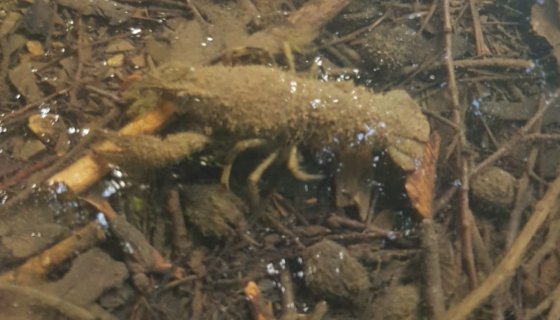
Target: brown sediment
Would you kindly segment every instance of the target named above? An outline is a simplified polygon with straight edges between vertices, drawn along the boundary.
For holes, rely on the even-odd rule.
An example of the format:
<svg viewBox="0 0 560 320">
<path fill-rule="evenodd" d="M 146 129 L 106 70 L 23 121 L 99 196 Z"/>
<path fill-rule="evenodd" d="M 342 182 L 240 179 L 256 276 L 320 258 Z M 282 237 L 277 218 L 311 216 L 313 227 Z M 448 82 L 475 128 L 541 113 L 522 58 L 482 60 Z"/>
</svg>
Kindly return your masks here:
<svg viewBox="0 0 560 320">
<path fill-rule="evenodd" d="M 160 89 L 178 97 L 182 111 L 195 121 L 212 127 L 216 133 L 226 134 L 236 140 L 262 138 L 280 147 L 297 144 L 301 144 L 316 150 L 328 148 L 338 153 L 351 152 L 356 148 L 364 147 L 369 150 L 386 150 L 398 166 L 405 170 L 413 170 L 423 151 L 422 143 L 429 139 L 429 125 L 419 106 L 405 91 L 395 90 L 382 94 L 374 94 L 366 89 L 349 83 L 327 82 L 301 78 L 294 74 L 262 66 L 246 66 L 228 67 L 219 65 L 194 69 L 177 66 L 165 66 L 137 85 L 136 90 L 147 88 Z"/>
</svg>

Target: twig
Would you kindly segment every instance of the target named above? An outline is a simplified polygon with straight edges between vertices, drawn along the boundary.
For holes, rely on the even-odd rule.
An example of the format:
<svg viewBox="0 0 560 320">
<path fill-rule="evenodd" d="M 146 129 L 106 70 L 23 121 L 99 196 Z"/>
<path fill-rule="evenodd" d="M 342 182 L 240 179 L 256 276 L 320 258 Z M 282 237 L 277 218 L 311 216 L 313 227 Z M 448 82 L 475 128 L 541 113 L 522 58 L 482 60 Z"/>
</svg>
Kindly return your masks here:
<svg viewBox="0 0 560 320">
<path fill-rule="evenodd" d="M 106 90 L 96 87 L 92 85 L 85 85 L 85 88 L 97 94 L 105 97 L 110 99 L 111 100 L 115 103 L 122 103 L 123 99 L 123 98 L 118 96 L 118 95 Z"/>
<path fill-rule="evenodd" d="M 402 237 L 401 232 L 389 230 L 378 227 L 373 224 L 366 224 L 362 222 L 356 220 L 333 214 L 327 218 L 328 225 L 332 227 L 339 228 L 342 226 L 357 230 L 371 232 L 378 235 L 393 239 Z"/>
<path fill-rule="evenodd" d="M 108 201 L 96 195 L 91 194 L 80 198 L 90 204 L 104 215 L 109 224 L 112 234 L 123 243 L 126 243 L 126 250 L 127 266 L 131 269 L 131 263 L 138 265 L 142 272 L 155 272 L 164 273 L 173 272 L 173 276 L 177 278 L 182 278 L 184 269 L 176 268 L 173 264 L 163 257 L 161 253 L 155 249 L 138 229 L 128 222 L 124 216 L 117 214 L 108 202 Z M 133 272 L 138 270 L 132 270 Z"/>
<path fill-rule="evenodd" d="M 179 195 L 178 189 L 172 189 L 169 193 L 167 209 L 171 216 L 173 223 L 173 242 L 175 257 L 181 260 L 187 257 L 191 244 L 188 237 L 185 221 L 182 210 Z"/>
<path fill-rule="evenodd" d="M 522 257 L 530 241 L 548 217 L 551 212 L 560 193 L 560 174 L 550 185 L 546 193 L 536 205 L 531 217 L 507 253 L 494 270 L 479 287 L 471 292 L 459 303 L 450 309 L 439 318 L 442 319 L 450 319 L 459 320 L 464 319 L 471 314 L 474 309 L 505 281 L 510 278 L 519 266 Z"/>
<path fill-rule="evenodd" d="M 368 33 L 375 29 L 382 22 L 390 15 L 391 11 L 387 11 L 379 18 L 371 24 L 367 26 L 358 29 L 348 34 L 330 41 L 317 47 L 317 50 L 325 49 L 325 48 L 333 46 L 337 44 L 347 42 L 351 40 L 356 39 L 360 34 L 364 33 Z"/>
<path fill-rule="evenodd" d="M 203 315 L 205 295 L 203 291 L 203 284 L 202 279 L 198 279 L 194 281 L 194 285 L 191 302 L 191 312 L 190 319 L 195 320 L 202 319 Z"/>
<path fill-rule="evenodd" d="M 547 298 L 542 301 L 539 305 L 532 309 L 528 311 L 525 315 L 525 319 L 530 320 L 538 317 L 546 311 L 546 309 L 549 309 L 553 303 L 559 304 L 558 303 L 559 300 L 560 302 L 560 283 Z M 552 315 L 550 314 L 549 315 L 549 319 L 555 319 L 550 317 Z M 551 311 L 550 313 L 552 313 L 552 309 Z"/>
<path fill-rule="evenodd" d="M 557 250 L 560 237 L 560 220 L 557 220 L 550 223 L 548 227 L 546 239 L 545 239 L 543 244 L 540 247 L 533 255 L 530 260 L 523 265 L 523 271 L 527 274 L 533 272 L 547 256 Z"/>
<path fill-rule="evenodd" d="M 468 171 L 468 167 L 465 158 L 462 163 L 462 184 L 459 190 L 460 194 L 460 211 L 462 232 L 463 256 L 466 262 L 466 266 L 470 277 L 472 286 L 475 287 L 478 285 L 478 274 L 476 267 L 472 239 L 472 229 L 477 228 L 474 222 L 475 222 L 472 212 L 469 205 L 469 191 L 470 187 Z"/>
<path fill-rule="evenodd" d="M 34 283 L 38 280 L 44 279 L 49 272 L 56 266 L 69 259 L 77 253 L 82 252 L 92 247 L 97 243 L 105 239 L 105 235 L 99 222 L 94 220 L 65 239 L 40 254 L 29 259 L 22 265 L 12 270 L 0 275 L 0 282 L 12 282 L 21 284 Z"/>
<path fill-rule="evenodd" d="M 292 278 L 289 270 L 285 268 L 280 272 L 280 277 L 282 296 L 282 318 L 293 319 L 297 318 L 297 312 L 294 295 L 294 288 Z"/>
<path fill-rule="evenodd" d="M 185 2 L 187 5 L 187 6 L 192 12 L 198 22 L 203 26 L 208 26 L 208 22 L 204 18 L 202 14 L 195 4 L 194 5 L 192 0 L 185 0 Z"/>
<path fill-rule="evenodd" d="M 27 112 L 34 108 L 39 106 L 58 96 L 66 94 L 71 88 L 65 88 L 49 95 L 37 101 L 29 103 L 15 111 L 4 116 L 0 118 L 0 122 L 4 125 L 8 125 L 11 120 L 17 117 L 23 116 Z"/>
<path fill-rule="evenodd" d="M 298 236 L 288 228 L 285 226 L 279 221 L 272 216 L 272 214 L 267 212 L 266 214 L 265 212 L 265 217 L 272 226 L 275 229 L 279 232 L 286 235 L 287 236 L 296 244 L 299 249 L 302 249 L 306 247 L 301 243 L 301 242 Z"/>
<path fill-rule="evenodd" d="M 76 71 L 74 76 L 74 80 L 71 85 L 71 87 L 68 94 L 69 98 L 69 104 L 77 108 L 79 105 L 77 99 L 77 91 L 82 82 L 82 76 L 84 64 L 84 47 L 86 40 L 84 32 L 82 17 L 78 17 L 78 27 L 77 52 L 77 66 Z"/>
<path fill-rule="evenodd" d="M 0 283 L 0 289 L 6 296 L 10 296 L 15 300 L 20 296 L 26 297 L 25 301 L 29 301 L 37 306 L 42 308 L 49 307 L 59 312 L 60 316 L 64 316 L 70 319 L 81 320 L 95 320 L 100 318 L 98 317 L 86 309 L 48 293 L 31 287 L 11 284 L 7 283 Z"/>
<path fill-rule="evenodd" d="M 516 196 L 514 207 L 511 212 L 506 239 L 506 249 L 511 247 L 518 233 L 521 222 L 523 211 L 528 207 L 529 203 L 527 200 L 527 191 L 529 184 L 529 178 L 537 159 L 538 153 L 538 148 L 532 147 L 528 157 L 526 169 L 522 176 L 518 181 Z M 531 129 L 539 133 L 542 121 L 542 117 L 536 121 L 535 128 Z"/>
<path fill-rule="evenodd" d="M 461 129 L 458 133 L 459 138 L 456 148 L 457 166 L 460 173 L 460 187 L 459 191 L 460 205 L 460 212 L 462 232 L 463 256 L 466 262 L 468 272 L 473 286 L 477 286 L 477 275 L 472 246 L 472 242 L 471 233 L 469 229 L 475 227 L 470 223 L 472 214 L 469 207 L 469 201 L 468 197 L 469 191 L 469 161 L 463 154 L 463 150 L 467 145 L 462 113 L 460 106 L 459 98 L 454 68 L 455 68 L 453 57 L 452 44 L 452 29 L 450 11 L 449 0 L 443 0 L 444 23 L 445 41 L 445 54 L 447 66 L 449 87 L 450 93 L 452 99 L 453 121 Z"/>
<path fill-rule="evenodd" d="M 533 147 L 529 154 L 526 169 L 519 181 L 518 179 L 516 196 L 514 206 L 509 216 L 510 216 L 506 238 L 506 244 L 505 248 L 511 247 L 518 233 L 524 211 L 529 205 L 527 193 L 529 185 L 530 172 L 532 171 L 537 159 L 538 153 L 538 148 Z"/>
<path fill-rule="evenodd" d="M 86 155 L 75 162 L 64 170 L 50 177 L 48 183 L 53 184 L 58 182 L 65 183 L 74 193 L 79 193 L 87 189 L 103 176 L 110 171 L 108 164 L 103 160 L 92 155 Z M 152 133 L 159 129 L 169 120 L 175 112 L 175 107 L 174 103 L 167 101 L 163 101 L 156 110 L 145 113 L 124 127 L 118 132 L 124 135 L 133 135 L 143 133 Z M 106 141 L 95 148 L 109 148 L 114 145 Z"/>
<path fill-rule="evenodd" d="M 484 274 L 490 274 L 494 269 L 494 264 L 492 259 L 491 259 L 489 251 L 478 229 L 479 228 L 471 228 L 471 234 L 473 246 L 473 250 L 476 254 L 481 269 Z M 502 285 L 500 289 L 501 291 L 495 294 L 492 300 L 492 304 L 494 316 L 493 320 L 504 320 L 503 313 L 504 315 L 504 303 L 502 298 L 506 291 L 507 285 Z M 470 217 L 472 225 L 476 225 L 475 217 L 472 214 Z"/>
<path fill-rule="evenodd" d="M 0 215 L 8 211 L 16 204 L 26 199 L 30 195 L 32 194 L 35 189 L 32 185 L 36 184 L 37 185 L 43 183 L 43 181 L 63 168 L 69 160 L 74 158 L 86 148 L 97 136 L 93 133 L 84 137 L 73 149 L 66 153 L 63 157 L 59 159 L 51 166 L 42 171 L 37 173 L 27 180 L 35 183 L 29 183 L 24 189 L 19 191 L 16 195 L 12 196 L 0 209 Z M 118 115 L 118 111 L 115 107 L 94 127 L 104 127 Z"/>
<path fill-rule="evenodd" d="M 549 102 L 545 102 L 545 99 L 541 97 L 539 101 L 539 106 L 537 111 L 527 122 L 519 131 L 519 133 L 513 136 L 508 142 L 503 145 L 491 155 L 477 165 L 471 172 L 471 177 L 479 173 L 484 168 L 496 161 L 504 155 L 512 150 L 523 138 L 543 116 L 548 109 L 548 108 L 557 97 L 560 90 L 559 90 L 553 95 L 553 100 Z"/>
<path fill-rule="evenodd" d="M 530 140 L 528 141 L 535 140 L 553 140 L 560 141 L 560 134 L 548 134 L 536 133 L 534 134 L 530 134 L 523 137 L 523 140 Z"/>
<path fill-rule="evenodd" d="M 444 294 L 442 289 L 439 253 L 438 238 L 431 219 L 424 219 L 422 223 L 422 247 L 424 258 L 424 272 L 426 276 L 425 282 L 426 286 L 426 292 L 428 303 L 431 309 L 434 318 L 438 318 L 445 310 L 445 301 Z"/>
<path fill-rule="evenodd" d="M 519 131 L 519 133 L 513 137 L 492 154 L 475 166 L 470 173 L 469 179 L 481 172 L 481 170 L 495 162 L 510 151 L 524 139 L 531 140 L 531 137 L 543 137 L 543 134 L 537 134 L 527 135 L 527 134 L 540 118 L 541 119 L 550 106 L 557 100 L 560 95 L 560 89 L 551 95 L 550 100 L 548 101 L 541 97 L 538 110 Z M 449 189 L 435 201 L 434 210 L 434 214 L 443 209 L 449 202 L 458 190 L 459 186 L 454 186 Z"/>
<path fill-rule="evenodd" d="M 428 11 L 421 24 L 421 26 L 419 30 L 419 33 L 422 33 L 425 28 L 431 19 L 437 8 L 437 4 L 438 2 L 437 0 L 433 0 Z"/>
<path fill-rule="evenodd" d="M 489 67 L 509 68 L 532 69 L 535 65 L 531 60 L 508 58 L 502 58 L 497 57 L 493 58 L 486 58 L 482 60 L 478 59 L 473 59 L 455 60 L 455 68 L 466 68 Z M 435 64 L 429 69 L 441 67 L 443 63 L 441 64 Z"/>
<path fill-rule="evenodd" d="M 431 110 L 425 109 L 421 110 L 430 117 L 434 118 L 435 120 L 439 121 L 443 124 L 444 124 L 458 132 L 460 130 L 455 123 L 442 116 L 438 113 Z"/>
<path fill-rule="evenodd" d="M 477 52 L 477 56 L 486 56 L 491 54 L 491 53 L 485 43 L 481 25 L 480 22 L 479 14 L 477 5 L 476 0 L 469 0 L 469 4 L 471 13 L 475 43 L 476 50 Z"/>
<path fill-rule="evenodd" d="M 19 183 L 26 178 L 38 171 L 48 166 L 59 157 L 56 155 L 51 155 L 46 157 L 28 166 L 21 169 L 4 181 L 0 183 L 0 189 L 7 189 L 15 184 Z"/>
</svg>

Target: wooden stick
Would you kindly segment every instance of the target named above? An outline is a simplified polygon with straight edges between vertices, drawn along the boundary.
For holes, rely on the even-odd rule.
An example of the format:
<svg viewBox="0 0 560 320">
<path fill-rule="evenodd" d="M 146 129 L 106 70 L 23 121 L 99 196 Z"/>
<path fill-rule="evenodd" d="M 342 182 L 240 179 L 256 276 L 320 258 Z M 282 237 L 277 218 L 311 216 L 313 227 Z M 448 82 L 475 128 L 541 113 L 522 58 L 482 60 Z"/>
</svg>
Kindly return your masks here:
<svg viewBox="0 0 560 320">
<path fill-rule="evenodd" d="M 471 59 L 455 60 L 454 64 L 456 68 L 480 68 L 485 67 L 506 68 L 525 69 L 529 69 L 534 68 L 535 65 L 533 61 L 524 59 L 507 58 L 497 57 L 492 58 L 478 59 Z M 445 63 L 435 63 L 429 70 L 442 67 Z"/>
<path fill-rule="evenodd" d="M 51 294 L 31 287 L 5 283 L 0 283 L 0 293 L 25 297 L 25 299 L 34 302 L 37 307 L 44 308 L 46 307 L 51 308 L 59 312 L 61 317 L 63 315 L 69 319 L 82 320 L 94 320 L 99 318 L 88 310 L 80 306 L 74 304 L 57 296 Z M 16 299 L 16 296 L 11 298 Z"/>
<path fill-rule="evenodd" d="M 189 238 L 183 213 L 179 192 L 176 187 L 170 191 L 168 195 L 167 210 L 171 216 L 171 220 L 173 221 L 173 242 L 174 254 L 175 258 L 181 261 L 187 257 L 192 245 Z"/>
<path fill-rule="evenodd" d="M 44 279 L 49 272 L 56 266 L 65 261 L 73 257 L 77 253 L 85 251 L 106 238 L 101 226 L 97 220 L 94 220 L 62 241 L 38 255 L 28 259 L 24 264 L 12 270 L 0 275 L 0 282 L 13 282 L 21 284 L 32 284 Z"/>
<path fill-rule="evenodd" d="M 424 219 L 422 223 L 422 248 L 424 259 L 424 272 L 426 276 L 425 283 L 427 301 L 434 317 L 436 319 L 445 312 L 445 300 L 442 287 L 440 262 L 439 253 L 438 237 L 436 233 L 431 219 Z"/>
<path fill-rule="evenodd" d="M 459 320 L 467 318 L 480 303 L 488 297 L 503 283 L 513 275 L 515 271 L 519 266 L 522 257 L 529 244 L 530 241 L 548 217 L 552 210 L 560 194 L 560 174 L 550 185 L 546 193 L 536 205 L 531 217 L 509 250 L 494 270 L 481 285 L 470 293 L 459 303 L 442 315 L 439 319 L 448 319 Z"/>
<path fill-rule="evenodd" d="M 48 180 L 49 185 L 59 182 L 66 184 L 75 194 L 80 193 L 88 188 L 110 171 L 110 167 L 106 161 L 90 154 L 83 157 L 68 167 L 52 176 Z M 123 135 L 131 135 L 153 133 L 165 125 L 175 112 L 175 103 L 168 101 L 162 101 L 158 108 L 142 115 L 121 129 L 119 133 Z M 117 147 L 109 141 L 105 141 L 94 147 L 94 150 L 113 150 Z"/>
<path fill-rule="evenodd" d="M 520 132 L 512 137 L 492 154 L 479 163 L 471 170 L 469 179 L 480 173 L 482 169 L 492 164 L 508 153 L 518 144 L 525 140 L 532 140 L 542 138 L 555 138 L 545 134 L 528 134 L 533 127 L 544 115 L 550 106 L 555 103 L 560 96 L 560 88 L 546 99 L 543 97 L 540 98 L 539 107 L 535 113 L 519 131 Z M 446 191 L 435 203 L 434 210 L 434 214 L 440 211 L 448 204 L 452 197 L 456 194 L 458 187 L 454 186 Z"/>
<path fill-rule="evenodd" d="M 472 242 L 471 233 L 469 229 L 473 227 L 470 221 L 475 221 L 469 218 L 472 214 L 469 207 L 469 164 L 468 160 L 463 154 L 463 149 L 468 143 L 465 134 L 465 130 L 456 81 L 452 47 L 452 29 L 450 11 L 449 0 L 443 0 L 444 23 L 445 41 L 445 53 L 448 75 L 449 90 L 452 99 L 453 121 L 460 129 L 458 133 L 458 141 L 455 152 L 457 160 L 457 166 L 460 173 L 460 187 L 459 191 L 460 205 L 461 230 L 462 236 L 463 254 L 472 285 L 477 286 L 477 275 L 472 246 Z"/>
<path fill-rule="evenodd" d="M 486 56 L 492 54 L 488 48 L 485 43 L 479 16 L 478 8 L 476 0 L 469 0 L 471 15 L 472 19 L 474 36 L 475 40 L 475 45 L 478 56 Z"/>
</svg>

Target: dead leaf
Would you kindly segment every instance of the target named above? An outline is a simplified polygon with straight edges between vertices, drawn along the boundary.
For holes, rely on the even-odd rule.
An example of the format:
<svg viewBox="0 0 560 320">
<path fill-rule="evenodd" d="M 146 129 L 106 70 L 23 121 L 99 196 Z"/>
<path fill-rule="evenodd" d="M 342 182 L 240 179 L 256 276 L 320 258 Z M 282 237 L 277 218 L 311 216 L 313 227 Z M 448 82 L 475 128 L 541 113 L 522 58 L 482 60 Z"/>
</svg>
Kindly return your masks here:
<svg viewBox="0 0 560 320">
<path fill-rule="evenodd" d="M 405 187 L 413 206 L 422 217 L 428 219 L 432 219 L 432 201 L 434 196 L 434 192 L 436 176 L 436 169 L 440 143 L 440 136 L 435 132 L 431 135 L 429 144 L 425 144 L 423 157 L 421 165 L 411 174 L 407 177 Z"/>
</svg>

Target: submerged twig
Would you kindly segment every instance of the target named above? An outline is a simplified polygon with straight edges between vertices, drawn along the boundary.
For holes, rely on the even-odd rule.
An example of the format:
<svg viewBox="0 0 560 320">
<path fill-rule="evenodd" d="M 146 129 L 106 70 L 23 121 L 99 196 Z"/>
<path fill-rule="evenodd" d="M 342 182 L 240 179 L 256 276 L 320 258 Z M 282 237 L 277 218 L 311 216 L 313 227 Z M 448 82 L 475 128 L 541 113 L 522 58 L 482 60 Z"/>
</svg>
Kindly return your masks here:
<svg viewBox="0 0 560 320">
<path fill-rule="evenodd" d="M 508 229 L 506 237 L 506 248 L 510 248 L 512 244 L 517 236 L 522 219 L 524 210 L 530 205 L 529 201 L 527 200 L 528 196 L 530 175 L 536 162 L 538 154 L 538 148 L 533 147 L 529 153 L 528 159 L 525 171 L 522 176 L 518 181 L 515 201 L 514 206 L 510 214 L 510 220 L 508 225 Z"/>
<path fill-rule="evenodd" d="M 48 183 L 53 184 L 59 182 L 66 184 L 74 193 L 79 193 L 87 189 L 103 176 L 110 171 L 108 163 L 98 157 L 91 155 L 86 155 L 65 169 L 50 177 Z M 131 135 L 143 133 L 153 133 L 164 125 L 171 117 L 175 112 L 175 105 L 171 102 L 163 101 L 158 108 L 153 111 L 145 113 L 123 128 L 118 132 L 124 135 Z M 109 148 L 114 145 L 106 141 L 98 146 L 98 148 Z"/>
<path fill-rule="evenodd" d="M 12 282 L 21 284 L 34 283 L 38 280 L 44 279 L 49 272 L 56 266 L 69 259 L 77 253 L 82 252 L 94 246 L 100 241 L 105 240 L 105 235 L 99 222 L 94 220 L 65 239 L 40 254 L 29 259 L 22 265 L 12 270 L 0 275 L 0 282 Z"/>
<path fill-rule="evenodd" d="M 433 222 L 431 219 L 424 219 L 422 223 L 422 246 L 424 258 L 424 269 L 426 277 L 425 281 L 428 304 L 432 310 L 432 315 L 437 319 L 445 310 L 445 300 L 442 287 L 438 240 L 437 235 L 434 229 Z"/>
<path fill-rule="evenodd" d="M 49 167 L 31 176 L 31 177 L 27 180 L 33 182 L 28 184 L 25 188 L 10 198 L 0 209 L 0 214 L 7 212 L 15 205 L 26 199 L 32 194 L 35 189 L 33 185 L 38 185 L 61 169 L 72 159 L 76 157 L 97 138 L 96 134 L 92 133 L 81 139 L 79 143 L 73 148 Z M 100 121 L 92 129 L 104 127 L 118 115 L 118 109 L 114 108 Z"/>
<path fill-rule="evenodd" d="M 535 64 L 531 60 L 510 58 L 505 58 L 495 57 L 493 58 L 477 59 L 473 59 L 455 60 L 453 65 L 457 68 L 497 67 L 502 68 L 510 68 L 529 69 L 534 68 Z M 443 62 L 442 64 L 434 64 L 432 68 L 442 66 Z"/>
<path fill-rule="evenodd" d="M 431 19 L 437 8 L 438 1 L 437 0 L 433 0 L 431 4 L 427 14 L 426 15 L 423 19 L 419 30 L 420 34 L 425 29 Z"/>
<path fill-rule="evenodd" d="M 70 319 L 81 320 L 94 320 L 100 318 L 88 310 L 61 298 L 43 291 L 31 287 L 4 283 L 0 283 L 0 291 L 14 295 L 19 295 L 28 298 L 24 300 L 35 300 L 37 306 L 42 308 L 49 307 L 55 310 L 59 313 L 59 316 L 64 316 Z"/>
<path fill-rule="evenodd" d="M 542 319 L 541 315 L 548 309 L 551 308 L 551 305 L 558 305 L 560 300 L 560 283 L 541 303 L 534 308 L 528 311 L 525 315 L 525 319 L 529 320 L 534 319 L 538 317 Z M 559 317 L 554 318 L 553 315 L 554 310 L 551 310 L 548 319 L 556 319 Z"/>
<path fill-rule="evenodd" d="M 545 98 L 541 97 L 539 102 L 539 106 L 537 111 L 527 122 L 519 131 L 519 133 L 512 137 L 508 142 L 504 144 L 497 150 L 493 154 L 489 156 L 477 165 L 471 172 L 471 177 L 481 172 L 481 170 L 496 161 L 504 155 L 512 150 L 527 134 L 533 127 L 543 116 L 548 109 L 552 102 L 545 102 Z M 557 99 L 560 89 L 553 96 L 553 101 Z"/>
<path fill-rule="evenodd" d="M 283 269 L 280 273 L 280 280 L 282 287 L 282 319 L 297 319 L 297 314 L 296 303 L 294 295 L 294 288 L 292 279 L 290 271 L 287 269 Z"/>
<path fill-rule="evenodd" d="M 481 285 L 470 293 L 459 303 L 450 309 L 439 318 L 442 319 L 452 319 L 459 320 L 464 319 L 471 314 L 474 309 L 484 300 L 494 292 L 494 290 L 512 276 L 514 272 L 519 266 L 521 259 L 531 240 L 538 230 L 549 216 L 560 194 L 560 174 L 550 185 L 546 193 L 536 205 L 531 217 L 509 250 L 494 270 Z"/>
<path fill-rule="evenodd" d="M 176 259 L 182 260 L 188 256 L 188 251 L 191 245 L 188 235 L 187 231 L 183 212 L 181 206 L 180 200 L 179 193 L 177 189 L 172 189 L 169 193 L 168 199 L 168 203 L 167 208 L 173 222 L 173 240 L 174 254 Z"/>
<path fill-rule="evenodd" d="M 471 178 L 482 171 L 481 170 L 494 163 L 509 152 L 522 141 L 548 137 L 550 136 L 546 134 L 528 134 L 535 124 L 541 119 L 552 104 L 555 103 L 560 95 L 560 88 L 550 96 L 550 100 L 546 101 L 544 97 L 541 97 L 539 101 L 539 107 L 535 113 L 519 131 L 519 133 L 515 135 L 492 154 L 479 163 L 471 170 L 469 178 Z M 434 213 L 437 213 L 445 207 L 458 190 L 458 186 L 453 186 L 447 190 L 444 194 L 439 197 L 435 203 L 434 209 Z M 533 177 L 538 179 L 538 177 Z"/>
<path fill-rule="evenodd" d="M 472 241 L 470 229 L 474 227 L 471 222 L 475 221 L 469 217 L 473 215 L 469 207 L 469 161 L 463 153 L 464 149 L 468 144 L 465 134 L 464 120 L 460 106 L 458 91 L 456 81 L 452 47 L 452 29 L 449 0 L 444 0 L 443 4 L 444 20 L 445 44 L 445 52 L 448 75 L 448 86 L 452 100 L 453 122 L 461 129 L 457 134 L 457 142 L 455 154 L 457 159 L 457 166 L 460 173 L 460 186 L 459 190 L 460 206 L 460 217 L 462 232 L 463 256 L 466 262 L 468 272 L 473 286 L 477 286 L 477 275 L 472 246 Z"/>
<path fill-rule="evenodd" d="M 476 50 L 477 52 L 477 56 L 485 56 L 490 54 L 490 50 L 488 48 L 485 43 L 481 25 L 479 15 L 478 8 L 476 0 L 469 0 L 469 4 L 471 13 L 475 43 Z"/>
<path fill-rule="evenodd" d="M 49 101 L 59 96 L 66 94 L 71 88 L 64 88 L 45 97 L 37 101 L 29 103 L 15 111 L 11 113 L 4 115 L 0 116 L 0 123 L 5 126 L 9 124 L 19 118 L 25 117 L 25 114 L 34 108 L 36 108 Z"/>
</svg>

